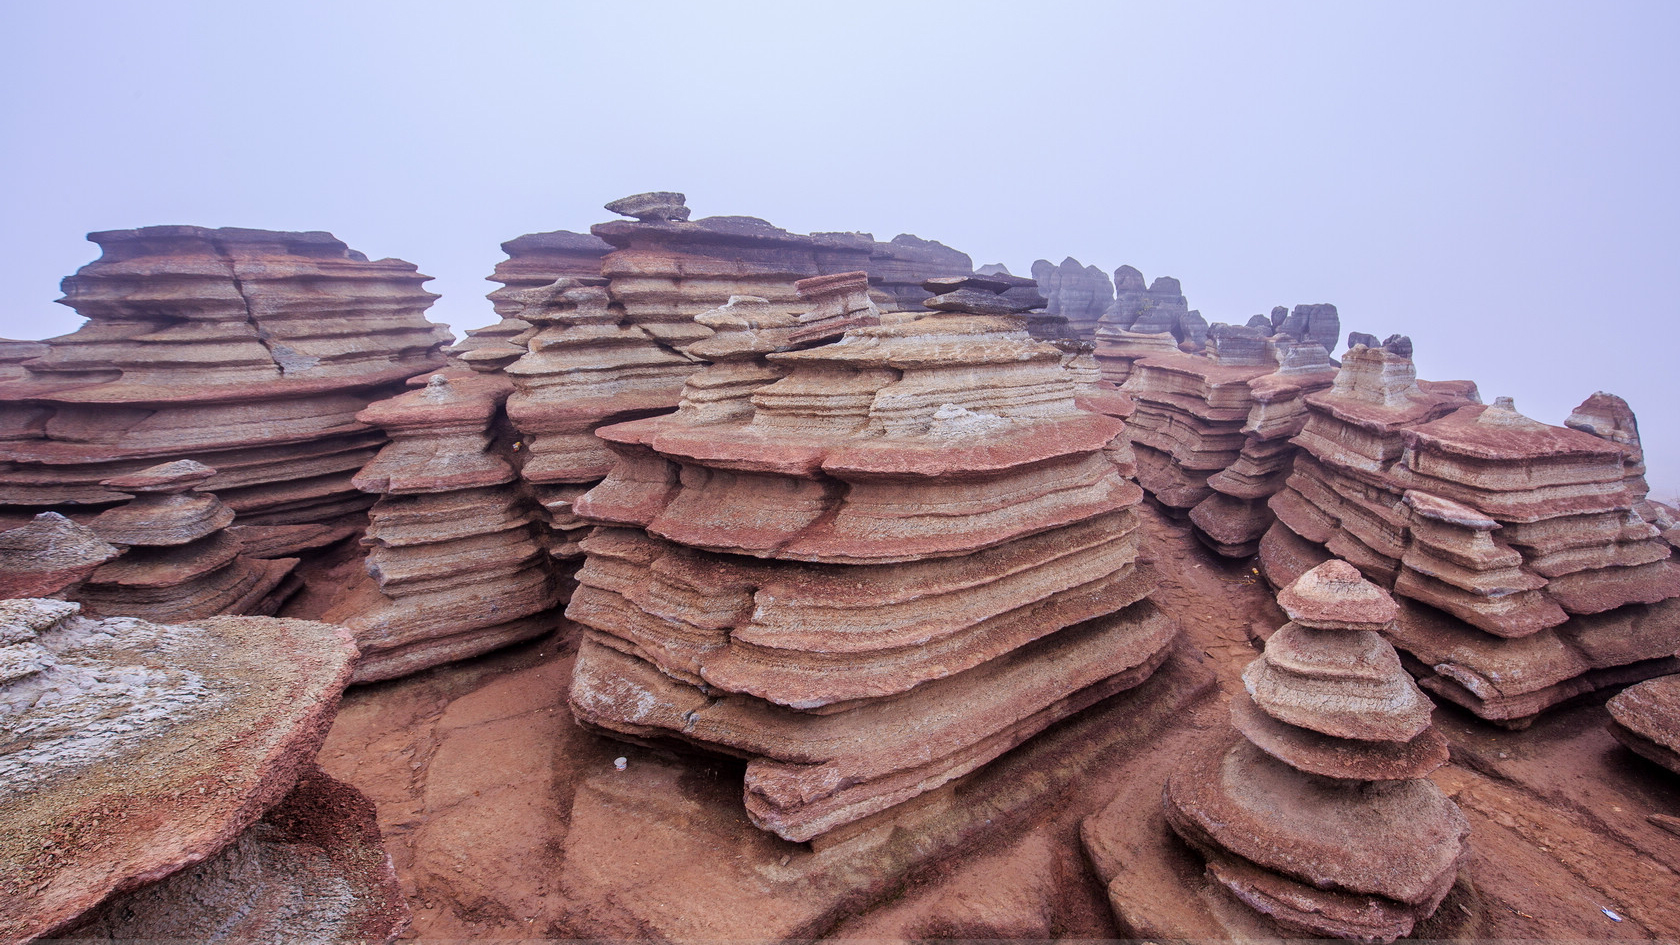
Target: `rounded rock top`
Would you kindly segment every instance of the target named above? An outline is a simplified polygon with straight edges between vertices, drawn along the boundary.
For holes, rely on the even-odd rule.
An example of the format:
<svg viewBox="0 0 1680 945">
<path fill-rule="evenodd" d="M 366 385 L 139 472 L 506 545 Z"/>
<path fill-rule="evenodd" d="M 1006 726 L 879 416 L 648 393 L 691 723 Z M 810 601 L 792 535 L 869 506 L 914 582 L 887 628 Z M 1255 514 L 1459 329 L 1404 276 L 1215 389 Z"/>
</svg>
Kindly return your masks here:
<svg viewBox="0 0 1680 945">
<path fill-rule="evenodd" d="M 1399 609 L 1389 594 L 1368 580 L 1352 565 L 1339 559 L 1333 559 L 1308 571 L 1278 594 L 1277 602 L 1293 621 L 1305 627 L 1320 629 L 1380 629 L 1396 619 Z"/>
</svg>

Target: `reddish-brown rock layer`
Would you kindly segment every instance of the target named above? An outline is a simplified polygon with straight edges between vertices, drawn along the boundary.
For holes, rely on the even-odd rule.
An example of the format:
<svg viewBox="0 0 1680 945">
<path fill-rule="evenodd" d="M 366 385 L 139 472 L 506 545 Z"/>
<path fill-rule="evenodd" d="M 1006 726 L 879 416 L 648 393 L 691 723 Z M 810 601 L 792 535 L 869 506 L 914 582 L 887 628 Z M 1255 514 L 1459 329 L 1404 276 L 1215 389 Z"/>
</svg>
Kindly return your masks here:
<svg viewBox="0 0 1680 945">
<path fill-rule="evenodd" d="M 105 253 L 64 281 L 65 302 L 89 320 L 79 331 L 43 342 L 47 350 L 9 367 L 0 381 L 0 441 L 6 442 L 6 459 L 0 463 L 0 510 L 12 514 L 85 505 L 108 506 L 126 497 L 99 483 L 175 458 L 193 458 L 220 471 L 206 487 L 237 512 L 244 526 L 331 522 L 369 504 L 348 482 L 382 442 L 378 432 L 355 420 L 357 410 L 400 389 L 403 379 L 442 364 L 438 350 L 448 334 L 423 316 L 435 296 L 419 287 L 428 278 L 400 260 L 370 261 L 328 234 L 161 226 L 90 234 Z"/>
<path fill-rule="evenodd" d="M 1417 382 L 1411 360 L 1395 350 L 1358 346 L 1348 353 L 1333 389 L 1308 396 L 1308 420 L 1294 441 L 1301 449 L 1285 488 L 1269 502 L 1278 519 L 1260 545 L 1267 579 L 1280 586 L 1327 555 L 1340 556 L 1409 601 L 1390 635 L 1395 644 L 1435 671 L 1423 685 L 1487 718 L 1518 725 L 1556 702 L 1593 689 L 1668 672 L 1680 647 L 1680 576 L 1657 526 L 1643 517 L 1642 474 L 1631 411 L 1608 395 L 1597 394 L 1576 411 L 1579 430 L 1550 426 L 1522 416 L 1505 400 L 1490 406 L 1475 403 L 1473 384 Z"/>
<path fill-rule="evenodd" d="M 1633 751 L 1680 775 L 1680 675 L 1670 675 L 1640 683 L 1625 690 L 1609 701 L 1610 731 Z"/>
<path fill-rule="evenodd" d="M 361 943 L 390 941 L 406 928 L 410 916 L 389 856 L 384 850 L 373 803 L 353 787 L 330 778 L 313 765 L 301 776 L 295 789 L 219 854 L 148 886 L 106 901 L 61 934 L 76 941 L 189 941 L 199 943 L 306 941 L 314 943 Z"/>
<path fill-rule="evenodd" d="M 341 628 L 305 621 L 226 616 L 170 627 L 125 617 L 96 621 L 76 616 L 77 604 L 27 599 L 0 603 L 0 637 L 37 650 L 34 671 L 0 682 L 0 712 L 11 735 L 0 761 L 0 941 L 19 942 L 52 932 L 108 897 L 156 881 L 223 849 L 287 794 L 310 765 L 335 712 L 357 651 Z"/>
<path fill-rule="evenodd" d="M 578 514 L 610 526 L 584 542 L 589 556 L 567 615 L 588 627 L 569 697 L 576 716 L 592 726 L 636 737 L 675 737 L 748 758 L 745 792 L 753 822 L 790 839 L 808 839 L 906 800 L 979 767 L 1056 720 L 1145 679 L 1165 655 L 1177 629 L 1144 600 L 1152 582 L 1138 567 L 1132 507 L 1142 496 L 1110 457 L 1124 425 L 1075 405 L 1082 391 L 1059 348 L 1031 340 L 1020 318 L 940 312 L 917 319 L 849 330 L 839 343 L 778 353 L 776 339 L 798 328 L 773 320 L 714 317 L 733 351 L 774 366 L 745 397 L 750 410 L 700 410 L 615 425 L 599 431 L 623 457 L 608 479 L 577 502 Z M 942 305 L 975 286 L 940 284 Z M 698 374 L 683 402 L 714 386 Z"/>
</svg>

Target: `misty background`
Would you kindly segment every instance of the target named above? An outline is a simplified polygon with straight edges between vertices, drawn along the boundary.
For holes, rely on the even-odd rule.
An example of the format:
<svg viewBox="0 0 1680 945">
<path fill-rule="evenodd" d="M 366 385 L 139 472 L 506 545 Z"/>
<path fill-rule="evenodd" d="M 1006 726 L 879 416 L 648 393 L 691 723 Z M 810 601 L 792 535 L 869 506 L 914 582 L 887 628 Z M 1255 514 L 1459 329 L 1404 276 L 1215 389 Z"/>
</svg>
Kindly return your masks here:
<svg viewBox="0 0 1680 945">
<path fill-rule="evenodd" d="M 793 231 L 913 232 L 1025 275 L 1036 257 L 1175 276 L 1207 320 L 1240 323 L 1277 305 L 1334 302 L 1346 331 L 1411 334 L 1421 377 L 1476 379 L 1486 400 L 1511 394 L 1524 414 L 1555 424 L 1595 389 L 1622 394 L 1638 413 L 1655 497 L 1680 494 L 1680 406 L 1670 392 L 1679 276 L 1680 3 L 1569 3 L 970 3 L 90 2 L 0 0 L 0 337 L 42 338 L 73 331 L 82 320 L 55 300 L 58 280 L 98 256 L 85 232 L 165 223 L 329 231 L 370 256 L 414 261 L 443 295 L 429 316 L 460 332 L 495 321 L 485 294 L 501 242 L 527 232 L 587 227 L 614 217 L 601 204 L 643 190 L 682 190 L 696 215 L 754 215 Z"/>
</svg>

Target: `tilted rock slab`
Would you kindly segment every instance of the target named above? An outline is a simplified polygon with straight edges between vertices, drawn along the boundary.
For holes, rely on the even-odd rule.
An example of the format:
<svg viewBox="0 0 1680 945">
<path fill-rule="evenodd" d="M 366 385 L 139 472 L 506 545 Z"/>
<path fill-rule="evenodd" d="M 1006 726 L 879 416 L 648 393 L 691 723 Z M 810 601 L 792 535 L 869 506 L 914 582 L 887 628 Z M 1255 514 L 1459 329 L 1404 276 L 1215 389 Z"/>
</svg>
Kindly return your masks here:
<svg viewBox="0 0 1680 945">
<path fill-rule="evenodd" d="M 538 526 L 539 513 L 508 457 L 513 434 L 501 409 L 513 387 L 504 376 L 490 374 L 433 375 L 424 387 L 370 406 L 359 417 L 387 431 L 392 441 L 353 480 L 359 489 L 380 496 L 369 513 L 365 570 L 372 584 L 353 588 L 325 616 L 353 632 L 362 651 L 353 680 L 358 683 L 393 678 L 540 635 L 554 628 L 552 609 L 561 599 L 561 580 Z"/>
<path fill-rule="evenodd" d="M 1607 706 L 1611 716 L 1609 728 L 1614 736 L 1633 751 L 1680 775 L 1680 675 L 1669 675 L 1632 686 L 1610 700 Z"/>
<path fill-rule="evenodd" d="M 1304 574 L 1278 598 L 1292 620 L 1269 639 L 1264 652 L 1243 674 L 1246 691 L 1233 698 L 1232 718 L 1240 736 L 1194 754 L 1173 772 L 1163 794 L 1167 823 L 1206 859 L 1208 875 L 1239 899 L 1290 930 L 1367 942 L 1388 942 L 1405 935 L 1442 902 L 1469 856 L 1467 819 L 1426 775 L 1448 761 L 1447 741 L 1431 726 L 1432 705 L 1402 668 L 1391 646 L 1374 630 L 1391 624 L 1399 610 L 1391 599 L 1346 562 L 1332 560 Z"/>
<path fill-rule="evenodd" d="M 89 619 L 76 615 L 80 605 L 60 601 L 0 601 L 0 639 L 35 650 L 33 670 L 0 681 L 0 806 L 0 941 L 11 943 L 51 934 L 108 897 L 137 889 L 221 852 L 287 794 L 311 765 L 349 679 L 356 650 L 347 631 L 321 623 L 260 617 L 225 616 L 179 625 L 158 625 L 134 618 Z"/>
<path fill-rule="evenodd" d="M 108 506 L 127 497 L 100 483 L 176 458 L 191 458 L 219 470 L 211 490 L 238 514 L 241 525 L 327 524 L 366 507 L 370 501 L 350 485 L 350 476 L 370 459 L 384 438 L 354 417 L 367 404 L 401 390 L 405 378 L 439 366 L 447 332 L 423 317 L 435 296 L 419 287 L 428 278 L 400 259 L 370 261 L 328 234 L 161 226 L 90 234 L 105 253 L 64 281 L 65 303 L 89 320 L 74 333 L 45 341 L 46 352 L 18 363 L 0 383 L 0 441 L 6 441 L 6 460 L 0 464 L 0 511 L 66 510 L 77 505 Z"/>
<path fill-rule="evenodd" d="M 1643 471 L 1631 414 L 1597 394 L 1577 411 L 1579 425 L 1605 435 L 1539 423 L 1517 413 L 1508 400 L 1482 406 L 1467 382 L 1417 382 L 1411 361 L 1396 349 L 1356 347 L 1348 353 L 1333 389 L 1307 396 L 1309 419 L 1294 441 L 1301 449 L 1285 488 L 1269 501 L 1278 520 L 1261 542 L 1262 565 L 1269 580 L 1280 585 L 1331 554 L 1353 563 L 1373 580 L 1408 600 L 1390 636 L 1394 643 L 1434 670 L 1424 687 L 1494 721 L 1521 726 L 1548 706 L 1587 691 L 1673 671 L 1680 642 L 1680 575 L 1657 525 L 1641 516 Z"/>
<path fill-rule="evenodd" d="M 576 503 L 578 513 L 604 526 L 583 544 L 589 555 L 567 614 L 588 628 L 575 669 L 571 701 L 580 722 L 634 738 L 673 737 L 749 759 L 745 800 L 754 822 L 789 839 L 806 840 L 889 807 L 976 769 L 1059 719 L 1146 679 L 1166 655 L 1177 629 L 1145 599 L 1153 583 L 1138 561 L 1134 513 L 1142 491 L 1118 472 L 1122 422 L 1076 406 L 1081 389 L 1058 347 L 1031 340 L 1018 317 L 939 313 L 908 321 L 852 329 L 835 345 L 758 355 L 787 373 L 750 393 L 751 412 L 707 415 L 695 409 L 598 430 L 623 457 L 610 476 Z M 789 330 L 770 323 L 760 336 Z"/>
</svg>

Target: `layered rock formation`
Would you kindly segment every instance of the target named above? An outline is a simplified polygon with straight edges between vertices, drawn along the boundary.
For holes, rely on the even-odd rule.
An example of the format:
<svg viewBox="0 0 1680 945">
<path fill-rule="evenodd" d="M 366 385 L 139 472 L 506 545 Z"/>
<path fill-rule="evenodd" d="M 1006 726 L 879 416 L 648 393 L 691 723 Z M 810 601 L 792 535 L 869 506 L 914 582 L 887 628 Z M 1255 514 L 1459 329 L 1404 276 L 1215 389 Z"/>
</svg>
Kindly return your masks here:
<svg viewBox="0 0 1680 945">
<path fill-rule="evenodd" d="M 1415 923 L 1431 914 L 1450 890 L 1468 857 L 1468 821 L 1427 775 L 1448 761 L 1447 741 L 1431 726 L 1432 704 L 1418 689 L 1380 633 L 1398 614 L 1394 601 L 1346 562 L 1332 560 L 1307 572 L 1278 596 L 1290 620 L 1267 641 L 1264 653 L 1243 672 L 1244 690 L 1233 697 L 1232 719 L 1239 735 L 1189 757 L 1171 776 L 1162 797 L 1168 823 L 1207 860 L 1207 874 L 1237 898 L 1289 930 L 1368 942 L 1388 942 L 1410 933 Z"/>
<path fill-rule="evenodd" d="M 1065 317 L 1074 336 L 1089 341 L 1093 339 L 1101 317 L 1115 302 L 1114 286 L 1107 273 L 1095 266 L 1084 266 L 1072 257 L 1067 257 L 1058 265 L 1042 259 L 1034 262 L 1031 271 L 1040 291 L 1047 301 L 1046 314 Z"/>
<path fill-rule="evenodd" d="M 218 471 L 191 460 L 179 460 L 101 482 L 102 487 L 136 496 L 130 503 L 106 510 L 91 521 L 92 531 L 102 540 L 124 548 L 122 555 L 92 571 L 72 595 L 93 616 L 134 616 L 161 622 L 193 620 L 223 614 L 273 614 L 299 584 L 288 578 L 299 558 L 264 559 L 245 554 L 244 542 L 226 529 L 236 516 L 215 494 L 198 489 L 216 476 Z"/>
<path fill-rule="evenodd" d="M 379 497 L 371 510 L 363 544 L 369 547 L 365 569 L 370 581 L 346 594 L 325 617 L 350 629 L 362 651 L 353 681 L 360 682 L 391 678 L 537 636 L 554 628 L 553 614 L 546 613 L 560 601 L 562 584 L 537 526 L 538 514 L 509 458 L 514 437 L 502 411 L 513 387 L 505 377 L 489 374 L 433 375 L 425 387 L 370 406 L 358 418 L 385 430 L 392 440 L 355 478 L 356 487 Z"/>
<path fill-rule="evenodd" d="M 755 824 L 800 841 L 881 811 L 979 767 L 1056 720 L 1149 677 L 1177 631 L 1145 598 L 1153 583 L 1136 555 L 1136 485 L 1121 477 L 1112 452 L 1122 446 L 1120 421 L 1076 407 L 1080 386 L 1059 348 L 1031 340 L 1018 317 L 940 311 L 911 321 L 850 329 L 838 344 L 779 351 L 793 327 L 762 308 L 747 316 L 739 299 L 729 321 L 711 315 L 731 358 L 710 370 L 741 380 L 722 409 L 712 375 L 697 374 L 678 413 L 600 429 L 621 458 L 610 477 L 578 501 L 576 511 L 598 524 L 567 615 L 587 627 L 574 672 L 570 703 L 580 722 L 629 738 L 676 738 L 748 759 L 745 803 Z M 929 284 L 949 303 L 978 286 Z M 749 361 L 763 385 L 750 390 Z"/>
<path fill-rule="evenodd" d="M 1613 435 L 1624 426 L 1611 423 L 1604 437 L 1534 421 L 1518 414 L 1506 398 L 1491 406 L 1476 403 L 1473 384 L 1417 382 L 1407 343 L 1376 348 L 1357 346 L 1347 354 L 1333 388 L 1307 397 L 1309 417 L 1295 443 L 1302 448 L 1286 487 L 1269 501 L 1278 519 L 1260 544 L 1267 578 L 1281 585 L 1330 554 L 1348 560 L 1372 579 L 1410 600 L 1392 634 L 1396 644 L 1435 670 L 1423 685 L 1487 718 L 1520 725 L 1547 706 L 1595 687 L 1669 671 L 1680 648 L 1680 577 L 1656 526 L 1640 517 L 1635 452 Z M 1596 396 L 1577 413 L 1604 416 L 1605 400 Z"/>
<path fill-rule="evenodd" d="M 1303 396 L 1331 385 L 1336 368 L 1323 346 L 1282 335 L 1270 336 L 1255 328 L 1215 324 L 1208 332 L 1206 354 L 1189 354 L 1174 350 L 1132 360 L 1123 389 L 1137 404 L 1130 421 L 1140 484 L 1167 509 L 1190 516 L 1200 538 L 1221 554 L 1240 557 L 1254 553 L 1272 518 L 1265 501 L 1282 487 L 1296 449 L 1289 442 L 1305 420 Z"/>
<path fill-rule="evenodd" d="M 7 748 L 0 756 L 0 941 L 20 942 L 66 930 L 85 912 L 111 895 L 137 889 L 224 850 L 294 788 L 322 743 L 357 650 L 341 628 L 305 621 L 226 616 L 180 625 L 161 625 L 127 617 L 97 621 L 77 615 L 78 605 L 60 601 L 0 601 L 0 712 Z M 364 931 L 385 938 L 394 924 Z M 215 933 L 213 928 L 189 933 L 192 938 Z M 340 889 L 337 896 L 355 898 L 355 890 Z"/>
<path fill-rule="evenodd" d="M 163 226 L 90 234 L 104 255 L 64 281 L 65 303 L 89 320 L 79 331 L 44 342 L 46 353 L 10 364 L 0 385 L 0 436 L 7 454 L 0 466 L 0 509 L 18 520 L 37 511 L 112 505 L 125 497 L 100 483 L 176 458 L 192 458 L 220 471 L 211 488 L 248 526 L 335 522 L 369 503 L 348 481 L 383 442 L 381 435 L 353 418 L 366 404 L 400 390 L 404 378 L 441 365 L 440 349 L 448 334 L 423 316 L 435 296 L 419 287 L 428 278 L 400 260 L 370 261 L 328 234 Z"/>
<path fill-rule="evenodd" d="M 486 294 L 500 320 L 489 326 L 465 331 L 466 337 L 445 351 L 457 360 L 481 349 L 491 349 L 466 360 L 487 360 L 493 350 L 511 348 L 524 349 L 534 326 L 521 316 L 528 301 L 524 291 L 549 285 L 560 278 L 594 278 L 600 276 L 601 258 L 613 248 L 597 236 L 561 231 L 527 234 L 500 244 L 507 256 L 486 280 L 499 283 L 499 287 Z"/>
<path fill-rule="evenodd" d="M 1611 717 L 1609 728 L 1613 735 L 1630 749 L 1680 775 L 1680 675 L 1669 675 L 1632 686 L 1611 699 L 1607 705 Z"/>
</svg>

